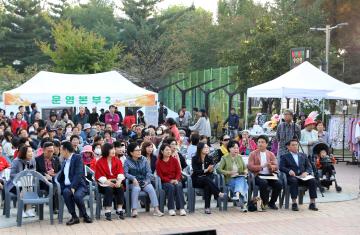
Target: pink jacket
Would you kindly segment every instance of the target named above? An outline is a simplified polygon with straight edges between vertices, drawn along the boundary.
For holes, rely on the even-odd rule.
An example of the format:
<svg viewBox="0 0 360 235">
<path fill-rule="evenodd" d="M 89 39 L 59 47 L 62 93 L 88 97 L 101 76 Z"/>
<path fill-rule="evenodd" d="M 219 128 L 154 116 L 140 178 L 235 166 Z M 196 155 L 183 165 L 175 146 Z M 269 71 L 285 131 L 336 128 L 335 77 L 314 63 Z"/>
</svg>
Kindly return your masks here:
<svg viewBox="0 0 360 235">
<path fill-rule="evenodd" d="M 249 141 L 248 146 L 250 148 L 250 152 L 254 151 L 255 149 L 256 151 L 257 146 L 254 140 L 253 140 L 249 138 L 248 141 Z M 240 154 L 246 153 L 246 147 L 247 146 L 243 145 L 242 140 L 242 138 L 239 142 L 239 150 Z"/>
<path fill-rule="evenodd" d="M 112 116 L 111 113 L 107 113 L 105 116 L 105 123 L 107 124 L 111 124 L 112 128 L 114 132 L 118 131 L 119 127 L 118 126 L 120 119 L 119 115 L 115 113 Z"/>
</svg>

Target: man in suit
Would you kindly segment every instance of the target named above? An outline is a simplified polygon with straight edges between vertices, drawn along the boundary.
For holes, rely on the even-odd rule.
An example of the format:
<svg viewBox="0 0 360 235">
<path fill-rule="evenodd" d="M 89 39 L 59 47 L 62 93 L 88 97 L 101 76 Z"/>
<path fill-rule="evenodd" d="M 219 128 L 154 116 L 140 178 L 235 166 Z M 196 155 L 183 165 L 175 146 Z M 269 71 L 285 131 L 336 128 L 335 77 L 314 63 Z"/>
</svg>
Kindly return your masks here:
<svg viewBox="0 0 360 235">
<path fill-rule="evenodd" d="M 282 185 L 279 180 L 275 179 L 265 179 L 261 178 L 261 175 L 270 175 L 277 171 L 278 167 L 277 160 L 274 154 L 266 149 L 269 141 L 267 136 L 261 134 L 257 139 L 257 149 L 250 153 L 248 161 L 248 168 L 255 176 L 255 183 L 259 188 L 260 192 L 260 196 L 265 206 L 267 205 L 270 209 L 277 210 L 278 208 L 275 204 L 282 189 Z M 269 196 L 270 192 L 268 190 L 268 185 L 272 188 L 271 198 L 269 202 Z"/>
<path fill-rule="evenodd" d="M 43 152 L 40 156 L 35 158 L 36 164 L 36 171 L 45 176 L 48 181 L 53 182 L 53 176 L 54 178 L 58 171 L 59 173 L 60 167 L 60 162 L 58 157 L 54 155 L 54 146 L 53 142 L 44 142 L 42 146 Z M 41 182 L 40 183 L 40 188 L 45 191 L 48 192 L 48 187 L 45 183 Z M 57 211 L 58 205 L 57 197 L 54 197 L 54 210 Z M 55 187 L 54 194 L 55 196 L 56 194 L 56 189 Z"/>
<path fill-rule="evenodd" d="M 60 150 L 64 160 L 58 180 L 60 184 L 63 197 L 68 210 L 72 217 L 66 224 L 69 225 L 77 224 L 80 222 L 78 217 L 75 211 L 75 203 L 79 209 L 80 213 L 83 217 L 85 223 L 92 223 L 92 219 L 87 215 L 83 198 L 85 197 L 86 193 L 88 193 L 87 184 L 86 186 L 85 179 L 84 166 L 80 155 L 74 153 L 74 149 L 72 145 L 69 141 L 63 142 Z"/>
<path fill-rule="evenodd" d="M 292 211 L 298 211 L 297 199 L 298 195 L 298 186 L 303 185 L 307 186 L 309 190 L 310 200 L 309 209 L 315 211 L 319 210 L 318 209 L 315 204 L 315 199 L 317 198 L 316 187 L 316 183 L 315 178 L 304 180 L 300 179 L 301 177 L 305 177 L 312 174 L 312 168 L 308 158 L 305 154 L 298 152 L 298 141 L 295 139 L 291 139 L 286 145 L 289 151 L 289 153 L 282 155 L 280 161 L 280 170 L 285 173 L 287 177 L 287 181 L 290 187 L 290 192 L 292 200 Z"/>
</svg>

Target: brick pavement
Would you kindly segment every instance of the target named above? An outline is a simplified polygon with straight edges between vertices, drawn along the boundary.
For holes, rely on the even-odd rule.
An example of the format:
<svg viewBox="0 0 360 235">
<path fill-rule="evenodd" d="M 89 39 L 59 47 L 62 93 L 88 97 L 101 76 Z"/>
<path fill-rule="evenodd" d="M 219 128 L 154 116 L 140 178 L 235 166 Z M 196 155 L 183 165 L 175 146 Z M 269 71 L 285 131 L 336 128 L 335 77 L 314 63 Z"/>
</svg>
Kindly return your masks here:
<svg viewBox="0 0 360 235">
<path fill-rule="evenodd" d="M 220 212 L 214 209 L 212 215 L 204 215 L 202 208 L 202 204 L 198 206 L 199 210 L 185 217 L 178 216 L 174 217 L 167 216 L 160 218 L 149 215 L 151 214 L 141 213 L 137 219 L 128 218 L 124 221 L 116 220 L 109 222 L 103 219 L 90 224 L 80 224 L 69 227 L 65 225 L 59 225 L 56 221 L 53 226 L 47 221 L 36 222 L 25 224 L 21 228 L 13 227 L 0 229 L 0 234 L 12 235 L 17 234 L 49 234 L 53 235 L 60 234 L 170 234 L 177 232 L 188 232 L 197 230 L 216 229 L 218 234 L 228 235 L 233 234 L 305 234 L 345 234 L 349 235 L 360 234 L 360 199 L 349 200 L 351 201 L 320 203 L 318 205 L 320 211 L 316 212 L 307 210 L 307 205 L 301 205 L 299 213 L 283 209 L 278 211 L 254 212 L 242 213 L 236 208 L 231 208 L 226 212 Z M 350 190 L 359 192 L 359 184 L 360 168 L 353 166 L 338 165 L 338 172 L 342 172 L 338 177 L 345 190 Z M 0 220 L 5 219 L 0 216 Z"/>
</svg>

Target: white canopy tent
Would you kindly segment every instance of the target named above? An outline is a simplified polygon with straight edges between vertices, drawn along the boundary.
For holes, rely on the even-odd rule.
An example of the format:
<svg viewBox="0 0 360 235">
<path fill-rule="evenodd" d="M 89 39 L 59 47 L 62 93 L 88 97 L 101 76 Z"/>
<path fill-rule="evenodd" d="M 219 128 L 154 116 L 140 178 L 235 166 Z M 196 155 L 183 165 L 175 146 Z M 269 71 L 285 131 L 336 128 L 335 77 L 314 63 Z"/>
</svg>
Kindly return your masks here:
<svg viewBox="0 0 360 235">
<path fill-rule="evenodd" d="M 330 76 L 317 68 L 309 62 L 305 61 L 293 69 L 273 80 L 247 89 L 247 98 L 252 97 L 282 98 L 297 98 L 301 99 L 305 98 L 322 99 L 336 99 L 336 97 L 330 97 L 327 93 L 340 89 L 349 87 L 350 86 Z M 245 112 L 245 124 L 247 127 L 247 112 Z M 246 101 L 246 106 L 249 104 Z"/>
<path fill-rule="evenodd" d="M 149 91 L 134 84 L 115 71 L 93 74 L 65 74 L 41 71 L 32 78 L 17 88 L 4 92 L 3 97 L 4 105 L 29 105 L 34 102 L 41 107 L 77 107 L 81 106 L 98 107 L 107 107 L 111 104 L 121 107 L 133 107 L 152 106 L 156 105 L 157 93 Z"/>
<path fill-rule="evenodd" d="M 339 99 L 357 100 L 360 100 L 360 83 L 358 83 L 350 85 L 350 87 L 337 90 L 333 92 L 328 93 L 328 96 L 335 97 Z"/>
</svg>

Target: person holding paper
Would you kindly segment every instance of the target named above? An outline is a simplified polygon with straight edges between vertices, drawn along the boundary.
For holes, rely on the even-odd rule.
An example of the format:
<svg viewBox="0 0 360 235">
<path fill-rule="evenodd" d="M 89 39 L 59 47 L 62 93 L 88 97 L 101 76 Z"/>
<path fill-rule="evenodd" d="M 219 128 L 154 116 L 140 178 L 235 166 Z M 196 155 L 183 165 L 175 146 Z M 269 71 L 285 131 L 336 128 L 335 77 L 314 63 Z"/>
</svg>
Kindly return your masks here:
<svg viewBox="0 0 360 235">
<path fill-rule="evenodd" d="M 227 148 L 229 153 L 225 155 L 221 158 L 220 165 L 218 169 L 219 173 L 224 175 L 226 184 L 230 189 L 234 196 L 233 195 L 232 201 L 238 201 L 241 199 L 245 204 L 243 208 L 247 208 L 246 204 L 248 196 L 248 185 L 245 176 L 247 174 L 247 170 L 244 162 L 241 155 L 239 155 L 239 147 L 237 142 L 233 141 L 229 141 Z"/>
<path fill-rule="evenodd" d="M 289 185 L 292 202 L 292 211 L 298 211 L 297 198 L 299 193 L 298 188 L 299 185 L 303 185 L 307 186 L 309 190 L 310 200 L 309 209 L 315 211 L 319 210 L 318 209 L 315 204 L 315 199 L 317 198 L 316 187 L 316 183 L 315 178 L 311 176 L 312 172 L 312 168 L 310 162 L 308 158 L 305 154 L 298 152 L 298 141 L 295 139 L 289 141 L 286 145 L 289 151 L 289 153 L 281 156 L 280 163 L 280 171 L 284 172 L 287 177 L 287 181 Z"/>
<path fill-rule="evenodd" d="M 277 180 L 277 175 L 272 173 L 277 172 L 278 168 L 277 160 L 274 154 L 266 149 L 269 141 L 267 136 L 261 134 L 257 139 L 257 149 L 249 154 L 248 167 L 249 171 L 255 175 L 255 183 L 259 188 L 260 192 L 260 196 L 265 207 L 266 205 L 271 209 L 277 210 L 278 208 L 275 204 L 282 189 L 282 185 L 278 179 Z M 271 198 L 269 202 L 269 195 L 268 186 L 272 188 Z M 266 176 L 273 176 L 273 179 L 266 179 L 265 180 Z"/>
</svg>

